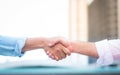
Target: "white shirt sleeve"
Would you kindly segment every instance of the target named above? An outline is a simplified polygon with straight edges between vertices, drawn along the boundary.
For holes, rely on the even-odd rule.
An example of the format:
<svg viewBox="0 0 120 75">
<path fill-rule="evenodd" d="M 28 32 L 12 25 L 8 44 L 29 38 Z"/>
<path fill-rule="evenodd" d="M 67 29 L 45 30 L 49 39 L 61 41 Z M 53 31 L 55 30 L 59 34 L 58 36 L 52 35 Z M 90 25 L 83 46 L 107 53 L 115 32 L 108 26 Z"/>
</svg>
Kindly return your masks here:
<svg viewBox="0 0 120 75">
<path fill-rule="evenodd" d="M 99 41 L 95 43 L 99 57 L 97 61 L 98 64 L 103 65 L 108 65 L 113 63 L 113 61 L 118 60 L 120 60 L 120 39 L 117 39 L 113 40 L 105 40 Z"/>
</svg>

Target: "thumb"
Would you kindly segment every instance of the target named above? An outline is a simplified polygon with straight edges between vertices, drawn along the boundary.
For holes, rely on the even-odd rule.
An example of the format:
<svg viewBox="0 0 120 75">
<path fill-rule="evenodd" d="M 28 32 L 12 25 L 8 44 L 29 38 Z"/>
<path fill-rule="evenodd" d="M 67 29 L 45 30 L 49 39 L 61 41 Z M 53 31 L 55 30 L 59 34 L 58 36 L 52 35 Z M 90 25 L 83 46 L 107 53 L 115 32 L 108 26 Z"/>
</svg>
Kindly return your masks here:
<svg viewBox="0 0 120 75">
<path fill-rule="evenodd" d="M 69 40 L 68 40 L 64 38 L 52 38 L 49 44 L 50 48 L 52 46 L 54 46 L 59 43 L 61 43 L 63 46 L 68 47 L 70 44 Z"/>
<path fill-rule="evenodd" d="M 47 45 L 51 47 L 54 46 L 58 43 L 60 42 L 60 40 L 56 38 L 51 38 L 49 44 Z"/>
</svg>

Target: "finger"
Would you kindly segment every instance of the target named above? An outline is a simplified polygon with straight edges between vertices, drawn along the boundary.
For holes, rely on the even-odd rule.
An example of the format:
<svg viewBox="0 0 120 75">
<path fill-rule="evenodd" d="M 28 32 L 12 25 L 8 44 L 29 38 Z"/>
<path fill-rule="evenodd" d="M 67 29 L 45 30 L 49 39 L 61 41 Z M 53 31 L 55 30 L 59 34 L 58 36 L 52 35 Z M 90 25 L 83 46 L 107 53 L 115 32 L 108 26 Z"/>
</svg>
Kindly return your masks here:
<svg viewBox="0 0 120 75">
<path fill-rule="evenodd" d="M 64 52 L 61 52 L 63 51 L 58 48 L 55 48 L 57 49 L 51 52 L 54 54 L 55 58 L 57 61 L 62 59 L 64 55 L 63 56 Z"/>
<path fill-rule="evenodd" d="M 61 55 L 62 59 L 66 57 L 66 55 L 63 50 L 62 51 Z"/>
<path fill-rule="evenodd" d="M 45 47 L 44 49 L 47 55 L 51 58 L 58 61 L 59 59 L 59 58 L 55 53 L 54 51 L 56 51 L 52 49 L 54 48 Z"/>
<path fill-rule="evenodd" d="M 53 55 L 55 60 L 59 60 L 59 56 L 55 54 L 57 53 L 53 52 L 52 53 L 52 57 Z"/>
<path fill-rule="evenodd" d="M 60 60 L 66 57 L 66 54 L 62 51 L 64 50 L 61 50 L 57 51 L 57 54 L 59 54 L 59 60 Z"/>
<path fill-rule="evenodd" d="M 51 53 L 49 51 L 45 51 L 47 55 L 48 54 Z"/>
<path fill-rule="evenodd" d="M 47 53 L 49 54 L 47 55 L 51 57 L 52 55 L 52 53 Z"/>
<path fill-rule="evenodd" d="M 53 47 L 57 50 L 54 51 L 54 55 L 55 54 L 58 56 L 59 60 L 60 60 L 66 57 L 67 53 L 66 55 L 65 52 L 63 50 L 64 46 L 60 45 L 62 44 L 57 44 L 57 47 L 56 45 L 57 48 Z"/>
<path fill-rule="evenodd" d="M 56 60 L 60 60 L 62 57 L 61 58 L 61 53 L 59 49 L 58 49 L 54 51 L 54 54 L 59 58 Z"/>
<path fill-rule="evenodd" d="M 55 55 L 55 60 L 59 61 L 58 60 L 60 59 L 56 56 Z"/>
<path fill-rule="evenodd" d="M 64 53 L 68 55 L 72 55 L 71 54 L 70 50 L 64 47 L 63 50 Z"/>
<path fill-rule="evenodd" d="M 51 53 L 49 53 L 48 56 L 53 59 L 56 60 L 58 60 L 58 57 Z"/>
<path fill-rule="evenodd" d="M 61 51 L 60 54 L 62 59 L 66 57 L 68 55 L 64 52 L 63 48 L 64 49 L 63 47 L 60 51 Z"/>
<path fill-rule="evenodd" d="M 54 47 L 56 50 L 56 54 L 60 57 L 58 58 L 61 59 L 65 58 L 67 54 L 62 50 L 66 47 L 62 46 L 64 45 L 58 44 Z M 55 48 L 55 47 L 56 47 L 57 48 Z"/>
<path fill-rule="evenodd" d="M 53 50 L 50 52 L 49 53 L 50 58 L 52 56 L 53 58 L 53 55 L 55 60 L 59 60 L 60 56 L 57 54 L 55 50 Z"/>
<path fill-rule="evenodd" d="M 54 55 L 53 55 L 49 57 L 51 57 L 51 58 L 57 61 L 59 60 L 58 56 Z"/>
<path fill-rule="evenodd" d="M 52 57 L 50 58 L 54 59 L 56 58 L 52 55 L 48 57 Z"/>
<path fill-rule="evenodd" d="M 51 51 L 50 52 L 55 56 L 55 60 L 57 60 L 57 61 L 62 59 L 65 58 L 67 53 L 65 53 L 62 49 L 66 48 L 65 47 L 59 43 L 60 44 L 57 44 L 53 47 L 51 47 Z M 49 48 L 49 50 L 50 50 L 50 49 Z M 51 56 L 51 55 L 50 54 L 50 56 Z"/>
</svg>

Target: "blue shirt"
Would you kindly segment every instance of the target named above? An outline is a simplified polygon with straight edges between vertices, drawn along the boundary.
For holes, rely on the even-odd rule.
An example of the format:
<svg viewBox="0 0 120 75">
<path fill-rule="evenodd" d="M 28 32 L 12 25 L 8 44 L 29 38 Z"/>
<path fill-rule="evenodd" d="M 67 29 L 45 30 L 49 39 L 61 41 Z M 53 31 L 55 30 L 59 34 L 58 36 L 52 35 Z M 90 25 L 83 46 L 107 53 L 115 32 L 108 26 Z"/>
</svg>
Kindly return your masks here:
<svg viewBox="0 0 120 75">
<path fill-rule="evenodd" d="M 4 36 L 0 36 L 0 55 L 11 56 L 19 56 L 19 57 L 23 55 L 23 53 L 21 51 L 25 44 L 26 38 L 22 38 L 12 37 Z"/>
</svg>

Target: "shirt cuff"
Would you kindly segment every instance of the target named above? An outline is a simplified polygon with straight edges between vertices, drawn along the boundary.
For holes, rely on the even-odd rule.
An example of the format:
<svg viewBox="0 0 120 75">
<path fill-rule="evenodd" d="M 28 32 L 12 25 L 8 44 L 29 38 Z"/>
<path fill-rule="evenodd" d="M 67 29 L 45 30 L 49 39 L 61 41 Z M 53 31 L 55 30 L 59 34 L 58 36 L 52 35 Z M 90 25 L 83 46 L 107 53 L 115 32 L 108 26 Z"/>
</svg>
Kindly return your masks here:
<svg viewBox="0 0 120 75">
<path fill-rule="evenodd" d="M 27 38 L 22 38 L 14 37 L 4 36 L 0 36 L 0 55 L 11 56 L 17 56 L 21 57 L 24 53 L 21 52 L 23 47 L 24 47 L 25 43 L 25 42 Z"/>
<path fill-rule="evenodd" d="M 108 40 L 103 40 L 95 43 L 99 57 L 97 60 L 97 64 L 104 65 L 102 66 L 108 65 L 113 63 L 113 59 L 112 54 L 109 48 Z"/>
<path fill-rule="evenodd" d="M 26 38 L 18 38 L 16 42 L 15 51 L 15 55 L 20 57 L 24 55 L 25 52 L 22 52 L 22 48 L 23 48 L 25 44 Z"/>
</svg>

